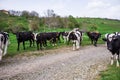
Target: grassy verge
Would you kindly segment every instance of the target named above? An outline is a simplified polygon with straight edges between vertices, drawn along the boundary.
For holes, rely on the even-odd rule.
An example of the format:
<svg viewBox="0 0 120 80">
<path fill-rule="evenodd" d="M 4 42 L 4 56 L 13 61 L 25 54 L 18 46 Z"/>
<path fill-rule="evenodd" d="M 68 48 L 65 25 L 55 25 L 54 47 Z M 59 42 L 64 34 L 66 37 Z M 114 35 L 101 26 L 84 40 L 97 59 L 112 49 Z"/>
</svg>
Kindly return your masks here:
<svg viewBox="0 0 120 80">
<path fill-rule="evenodd" d="M 106 70 L 101 72 L 100 76 L 101 76 L 100 80 L 120 80 L 120 67 L 116 67 L 116 65 L 112 65 L 114 66 L 108 66 L 108 69 Z"/>
</svg>

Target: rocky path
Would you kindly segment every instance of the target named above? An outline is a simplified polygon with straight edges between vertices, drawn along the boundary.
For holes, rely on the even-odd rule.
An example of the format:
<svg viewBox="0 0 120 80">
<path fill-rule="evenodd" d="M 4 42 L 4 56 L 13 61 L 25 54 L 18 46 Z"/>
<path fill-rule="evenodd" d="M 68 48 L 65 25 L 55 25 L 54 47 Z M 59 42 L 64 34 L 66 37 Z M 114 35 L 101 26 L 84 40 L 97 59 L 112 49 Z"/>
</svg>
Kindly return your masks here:
<svg viewBox="0 0 120 80">
<path fill-rule="evenodd" d="M 54 50 L 47 51 L 48 54 L 43 56 L 26 57 L 16 58 L 13 57 L 13 58 L 6 59 L 1 62 L 0 63 L 0 80 L 95 80 L 97 75 L 99 74 L 99 72 L 105 69 L 106 69 L 107 64 L 109 64 L 110 60 L 110 54 L 104 45 L 100 45 L 97 47 L 92 46 L 80 47 L 82 48 L 76 51 L 72 51 L 70 47 L 68 48 L 62 48 Z"/>
</svg>

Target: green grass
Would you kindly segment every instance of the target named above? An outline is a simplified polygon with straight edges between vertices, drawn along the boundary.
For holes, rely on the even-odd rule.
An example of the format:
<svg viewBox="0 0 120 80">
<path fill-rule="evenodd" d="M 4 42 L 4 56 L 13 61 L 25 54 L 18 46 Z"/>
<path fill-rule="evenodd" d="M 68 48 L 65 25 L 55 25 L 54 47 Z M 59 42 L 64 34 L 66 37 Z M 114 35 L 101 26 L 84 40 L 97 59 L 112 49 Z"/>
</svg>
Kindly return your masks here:
<svg viewBox="0 0 120 80">
<path fill-rule="evenodd" d="M 101 76 L 100 80 L 120 80 L 120 67 L 116 67 L 116 65 L 112 65 L 114 66 L 109 66 L 107 70 L 106 71 L 102 71 L 100 75 Z"/>
</svg>

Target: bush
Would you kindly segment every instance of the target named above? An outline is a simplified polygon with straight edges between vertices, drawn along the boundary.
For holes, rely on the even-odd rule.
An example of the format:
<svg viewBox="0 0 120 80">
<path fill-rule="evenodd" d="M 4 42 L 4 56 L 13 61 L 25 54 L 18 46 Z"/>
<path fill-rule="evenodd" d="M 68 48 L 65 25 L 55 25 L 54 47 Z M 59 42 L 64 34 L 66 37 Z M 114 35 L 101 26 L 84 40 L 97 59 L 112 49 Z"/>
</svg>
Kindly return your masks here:
<svg viewBox="0 0 120 80">
<path fill-rule="evenodd" d="M 97 31 L 98 30 L 98 26 L 96 24 L 92 24 L 91 26 L 90 24 L 90 28 L 89 31 Z"/>
<path fill-rule="evenodd" d="M 0 31 L 4 31 L 6 27 L 7 28 L 9 25 L 5 22 L 1 22 L 0 25 Z"/>
<path fill-rule="evenodd" d="M 39 29 L 39 22 L 37 21 L 31 21 L 30 23 L 29 30 L 34 31 L 40 30 Z"/>
<path fill-rule="evenodd" d="M 20 24 L 18 24 L 14 26 L 9 27 L 8 30 L 9 31 L 10 31 L 14 33 L 21 31 L 27 31 L 28 29 L 26 26 L 25 28 L 21 22 Z"/>
</svg>

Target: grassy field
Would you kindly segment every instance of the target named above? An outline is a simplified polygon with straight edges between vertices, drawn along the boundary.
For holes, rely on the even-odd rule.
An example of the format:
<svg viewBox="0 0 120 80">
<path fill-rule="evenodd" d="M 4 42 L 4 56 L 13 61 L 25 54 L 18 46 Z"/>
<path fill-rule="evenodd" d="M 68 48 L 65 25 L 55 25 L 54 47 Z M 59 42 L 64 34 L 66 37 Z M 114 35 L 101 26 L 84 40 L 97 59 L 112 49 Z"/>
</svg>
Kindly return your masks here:
<svg viewBox="0 0 120 80">
<path fill-rule="evenodd" d="M 111 66 L 108 66 L 108 69 L 104 71 L 101 72 L 100 76 L 101 76 L 100 80 L 120 80 L 120 68 L 119 67 L 115 67 L 117 66 L 115 65 Z"/>
<path fill-rule="evenodd" d="M 105 33 L 109 33 L 116 32 L 116 31 L 120 32 L 120 21 L 115 20 L 111 20 L 98 18 L 77 18 L 77 21 L 81 23 L 82 25 L 81 24 L 81 29 L 85 29 L 88 30 L 90 29 L 90 25 L 92 24 L 96 24 L 99 32 L 103 35 L 102 36 L 103 38 Z M 10 43 L 11 43 L 8 48 L 8 52 L 6 56 L 6 57 L 10 56 L 10 57 L 20 54 L 24 54 L 22 53 L 27 52 L 35 51 L 37 50 L 36 46 L 32 47 L 29 47 L 29 42 L 26 42 L 26 50 L 23 50 L 23 47 L 21 43 L 20 47 L 20 51 L 17 51 L 17 45 L 16 36 L 14 34 L 10 33 Z M 108 69 L 100 74 L 101 78 L 100 80 L 120 80 L 120 68 L 116 68 L 115 66 L 109 66 Z M 72 46 L 70 45 L 64 44 L 62 39 L 61 38 L 62 42 L 63 43 L 58 43 L 58 45 L 53 47 L 53 45 L 52 47 L 49 43 L 46 49 L 44 50 L 50 49 L 59 48 L 63 46 Z M 82 46 L 89 45 L 90 45 L 91 42 L 90 41 L 85 32 L 84 34 L 82 44 Z M 56 31 L 60 32 L 63 31 L 70 31 L 70 29 L 67 29 L 62 28 L 58 29 L 46 29 L 45 31 L 47 32 Z M 18 18 L 19 21 L 23 24 L 27 25 L 29 23 L 26 21 L 24 21 Z M 105 43 L 101 40 L 103 39 L 101 37 L 98 42 L 98 44 L 100 44 Z M 43 32 L 44 30 L 42 30 L 38 32 Z M 41 49 L 40 52 L 42 52 Z M 26 22 L 28 23 L 25 23 Z"/>
</svg>

